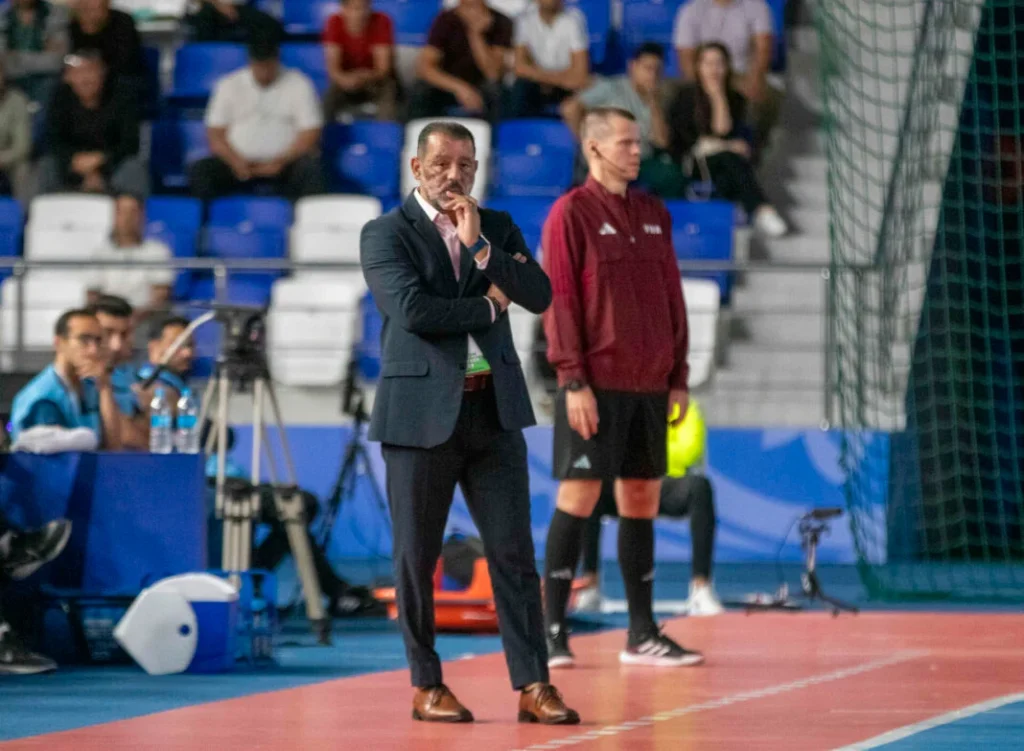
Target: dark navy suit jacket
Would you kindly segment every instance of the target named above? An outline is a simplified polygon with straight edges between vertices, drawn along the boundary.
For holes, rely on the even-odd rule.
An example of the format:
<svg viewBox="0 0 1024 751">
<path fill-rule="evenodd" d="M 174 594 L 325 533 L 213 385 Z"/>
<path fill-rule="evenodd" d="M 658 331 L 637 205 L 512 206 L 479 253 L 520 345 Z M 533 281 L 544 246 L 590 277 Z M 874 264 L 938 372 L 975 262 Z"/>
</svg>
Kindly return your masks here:
<svg viewBox="0 0 1024 751">
<path fill-rule="evenodd" d="M 547 275 L 534 259 L 509 213 L 479 208 L 482 233 L 492 245 L 486 269 L 478 269 L 471 254 L 463 246 L 459 280 L 455 276 L 449 254 L 440 234 L 411 193 L 404 204 L 365 225 L 361 237 L 361 266 L 383 321 L 381 340 L 382 369 L 369 427 L 369 439 L 399 446 L 430 448 L 448 441 L 454 431 L 463 398 L 469 333 L 473 336 L 491 367 L 500 423 L 505 430 L 518 430 L 536 423 L 506 311 L 492 322 L 492 306 L 484 296 L 493 282 L 515 303 L 540 315 L 551 303 L 551 287 Z"/>
</svg>

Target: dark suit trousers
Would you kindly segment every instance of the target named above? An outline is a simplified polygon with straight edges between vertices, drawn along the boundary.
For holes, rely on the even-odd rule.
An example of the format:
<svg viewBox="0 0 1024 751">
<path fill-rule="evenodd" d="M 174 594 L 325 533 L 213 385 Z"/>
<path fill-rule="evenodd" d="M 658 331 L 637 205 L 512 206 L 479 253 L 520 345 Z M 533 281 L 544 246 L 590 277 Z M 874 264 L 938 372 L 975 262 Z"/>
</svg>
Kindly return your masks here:
<svg viewBox="0 0 1024 751">
<path fill-rule="evenodd" d="M 548 680 L 547 657 L 539 583 L 532 540 L 526 442 L 521 432 L 501 430 L 492 386 L 480 391 L 465 393 L 454 433 L 443 445 L 428 449 L 384 445 L 382 449 L 387 469 L 387 486 L 394 536 L 394 555 L 399 623 L 403 633 L 413 686 L 422 687 L 442 683 L 441 663 L 435 648 L 433 576 L 443 543 L 443 535 L 457 482 L 462 488 L 470 512 L 483 540 L 493 587 L 502 640 L 513 688 L 519 689 L 531 683 Z"/>
</svg>

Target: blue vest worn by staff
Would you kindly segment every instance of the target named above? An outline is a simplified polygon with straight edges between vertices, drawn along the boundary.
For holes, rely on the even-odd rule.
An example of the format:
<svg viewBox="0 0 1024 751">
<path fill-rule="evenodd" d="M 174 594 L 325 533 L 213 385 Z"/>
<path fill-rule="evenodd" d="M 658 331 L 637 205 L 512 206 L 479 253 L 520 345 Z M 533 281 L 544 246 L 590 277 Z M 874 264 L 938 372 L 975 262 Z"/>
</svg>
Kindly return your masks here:
<svg viewBox="0 0 1024 751">
<path fill-rule="evenodd" d="M 12 403 L 11 426 L 11 439 L 16 442 L 21 432 L 35 426 L 46 425 L 70 429 L 86 427 L 96 433 L 98 440 L 102 441 L 102 425 L 99 408 L 99 394 L 93 381 L 89 378 L 81 382 L 82 397 L 71 391 L 58 374 L 54 366 L 50 365 L 19 391 Z"/>
<path fill-rule="evenodd" d="M 112 372 L 110 377 L 114 398 L 120 411 L 126 416 L 134 417 L 142 412 L 142 407 L 139 403 L 136 395 L 131 388 L 137 381 L 136 376 L 136 369 L 134 365 L 128 363 L 117 366 Z"/>
<path fill-rule="evenodd" d="M 180 395 L 182 391 L 188 387 L 187 382 L 179 375 L 169 370 L 163 369 L 157 378 L 156 382 L 174 389 Z M 148 379 L 155 370 L 155 366 L 149 363 L 146 363 L 139 367 L 135 375 L 135 381 L 140 383 Z"/>
</svg>

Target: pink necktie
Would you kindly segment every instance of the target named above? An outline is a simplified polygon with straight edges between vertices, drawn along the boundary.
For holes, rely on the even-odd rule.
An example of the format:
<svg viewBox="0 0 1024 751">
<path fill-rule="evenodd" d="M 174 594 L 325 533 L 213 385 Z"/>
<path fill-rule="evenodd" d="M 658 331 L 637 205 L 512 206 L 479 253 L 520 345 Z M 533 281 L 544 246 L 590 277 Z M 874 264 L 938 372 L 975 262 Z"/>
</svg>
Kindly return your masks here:
<svg viewBox="0 0 1024 751">
<path fill-rule="evenodd" d="M 458 282 L 460 275 L 461 247 L 456 228 L 448 216 L 442 213 L 438 213 L 435 218 L 435 223 L 441 236 L 447 247 L 453 265 L 455 277 Z"/>
</svg>

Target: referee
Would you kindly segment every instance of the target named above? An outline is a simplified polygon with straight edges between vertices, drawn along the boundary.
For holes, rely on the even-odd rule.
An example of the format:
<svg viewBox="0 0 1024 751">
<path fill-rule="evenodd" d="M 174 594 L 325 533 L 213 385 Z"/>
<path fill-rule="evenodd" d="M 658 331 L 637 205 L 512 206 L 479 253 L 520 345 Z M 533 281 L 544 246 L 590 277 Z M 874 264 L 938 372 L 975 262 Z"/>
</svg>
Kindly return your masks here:
<svg viewBox="0 0 1024 751">
<path fill-rule="evenodd" d="M 658 513 L 661 479 L 666 473 L 666 420 L 678 406 L 677 416 L 687 412 L 688 336 L 680 277 L 672 244 L 670 218 L 661 201 L 629 186 L 638 176 L 640 164 L 640 130 L 632 113 L 616 108 L 594 108 L 584 118 L 579 139 L 588 165 L 588 180 L 555 202 L 543 229 L 543 263 L 552 283 L 553 301 L 544 318 L 549 360 L 558 376 L 552 471 L 561 482 L 546 544 L 545 605 L 550 668 L 573 665 L 565 624 L 567 604 L 585 523 L 595 508 L 604 480 L 615 480 L 615 498 L 619 516 L 618 553 L 629 611 L 629 639 L 619 658 L 622 663 L 658 666 L 694 665 L 704 659 L 663 634 L 653 618 L 654 541 L 653 520 Z"/>
</svg>

